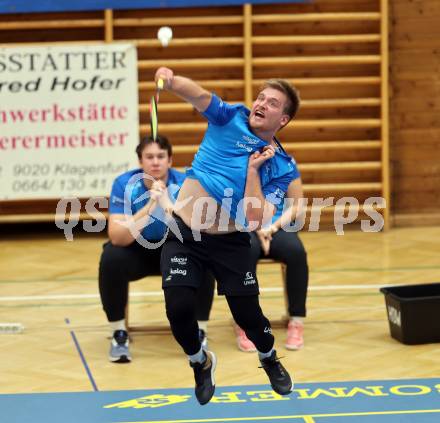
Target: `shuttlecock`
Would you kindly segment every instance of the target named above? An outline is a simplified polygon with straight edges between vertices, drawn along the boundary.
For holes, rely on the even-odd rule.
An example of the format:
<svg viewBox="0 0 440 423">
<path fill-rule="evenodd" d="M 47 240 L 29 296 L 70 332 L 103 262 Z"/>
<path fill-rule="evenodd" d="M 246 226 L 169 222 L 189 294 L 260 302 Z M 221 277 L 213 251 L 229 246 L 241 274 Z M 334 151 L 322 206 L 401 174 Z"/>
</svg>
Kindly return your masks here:
<svg viewBox="0 0 440 423">
<path fill-rule="evenodd" d="M 167 26 L 163 26 L 158 30 L 157 37 L 161 43 L 163 47 L 166 47 L 169 43 L 172 38 L 172 30 L 171 28 Z"/>
</svg>

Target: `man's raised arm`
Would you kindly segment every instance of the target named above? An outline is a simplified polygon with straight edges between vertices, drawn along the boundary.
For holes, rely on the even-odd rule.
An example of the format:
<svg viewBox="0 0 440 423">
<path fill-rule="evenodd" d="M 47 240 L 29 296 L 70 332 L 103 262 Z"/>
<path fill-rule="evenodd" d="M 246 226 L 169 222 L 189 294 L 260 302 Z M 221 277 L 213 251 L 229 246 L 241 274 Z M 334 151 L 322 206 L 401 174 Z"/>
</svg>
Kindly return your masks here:
<svg viewBox="0 0 440 423">
<path fill-rule="evenodd" d="M 164 88 L 180 97 L 194 106 L 199 112 L 203 112 L 207 109 L 211 102 L 212 94 L 190 79 L 182 76 L 175 75 L 171 69 L 163 67 L 161 67 L 156 71 L 155 78 L 156 85 L 161 78 L 164 84 Z"/>
</svg>

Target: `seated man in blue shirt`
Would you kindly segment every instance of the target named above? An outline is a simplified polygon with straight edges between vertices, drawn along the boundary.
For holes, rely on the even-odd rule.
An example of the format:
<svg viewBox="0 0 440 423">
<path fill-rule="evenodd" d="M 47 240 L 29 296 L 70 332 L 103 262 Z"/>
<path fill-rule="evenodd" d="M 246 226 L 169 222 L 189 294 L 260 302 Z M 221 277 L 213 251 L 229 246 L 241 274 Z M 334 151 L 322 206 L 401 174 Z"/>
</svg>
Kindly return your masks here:
<svg viewBox="0 0 440 423">
<path fill-rule="evenodd" d="M 208 127 L 177 198 L 174 217 L 179 232 L 170 231 L 162 251 L 161 265 L 167 315 L 175 338 L 188 356 L 195 378 L 195 395 L 201 405 L 208 403 L 215 391 L 214 371 L 217 363 L 214 352 L 204 350 L 200 344 L 195 309 L 197 288 L 203 283 L 203 273 L 210 268 L 217 281 L 218 293 L 225 296 L 234 319 L 257 348 L 262 367 L 266 372 L 274 391 L 285 396 L 292 391 L 292 379 L 280 362 L 273 347 L 274 339 L 268 319 L 263 314 L 258 301 L 259 287 L 252 267 L 249 231 L 270 223 L 277 204 L 282 200 L 289 184 L 295 178 L 294 165 L 275 137 L 276 132 L 287 124 L 297 111 L 300 100 L 296 92 L 285 80 L 271 80 L 266 83 L 250 110 L 242 105 L 229 105 L 188 78 L 174 75 L 173 70 L 163 67 L 156 70 L 155 81 L 164 81 L 164 88 L 193 105 L 208 121 Z"/>
<path fill-rule="evenodd" d="M 110 197 L 108 227 L 109 241 L 104 245 L 99 268 L 99 287 L 102 304 L 110 325 L 112 336 L 109 357 L 110 361 L 120 363 L 130 362 L 129 340 L 125 320 L 125 314 L 128 298 L 128 283 L 150 275 L 160 275 L 160 256 L 167 229 L 167 221 L 166 214 L 170 212 L 185 177 L 183 173 L 171 168 L 172 160 L 172 148 L 166 137 L 159 135 L 156 141 L 151 138 L 143 138 L 136 149 L 140 167 L 126 172 L 115 179 Z M 198 296 L 198 320 L 208 321 L 213 294 L 214 280 L 210 273 L 206 273 L 204 288 Z"/>
</svg>

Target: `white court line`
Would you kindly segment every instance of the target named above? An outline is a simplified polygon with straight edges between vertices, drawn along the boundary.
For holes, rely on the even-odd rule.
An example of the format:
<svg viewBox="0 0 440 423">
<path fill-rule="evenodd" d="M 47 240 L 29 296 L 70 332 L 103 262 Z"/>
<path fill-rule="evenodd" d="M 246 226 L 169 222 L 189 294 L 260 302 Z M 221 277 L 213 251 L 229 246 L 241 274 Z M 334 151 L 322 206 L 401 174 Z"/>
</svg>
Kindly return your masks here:
<svg viewBox="0 0 440 423">
<path fill-rule="evenodd" d="M 312 286 L 308 286 L 308 290 L 314 291 L 339 290 L 350 290 L 375 289 L 379 289 L 383 287 L 387 287 L 392 285 L 380 284 L 368 284 L 364 285 L 334 285 Z M 280 292 L 284 289 L 278 287 L 274 288 L 260 288 L 260 291 L 265 292 Z"/>
<path fill-rule="evenodd" d="M 98 299 L 100 298 L 98 294 L 61 294 L 55 295 L 40 295 L 18 296 L 0 296 L 0 302 L 19 301 L 53 300 L 91 299 Z M 388 285 L 373 285 L 337 285 L 315 286 L 308 287 L 308 290 L 313 291 L 354 290 L 362 290 L 379 289 Z M 163 291 L 144 291 L 142 292 L 134 292 L 130 293 L 130 297 L 150 297 L 163 296 Z M 264 293 L 282 292 L 284 288 L 278 287 L 274 287 L 272 288 L 260 288 L 260 291 Z"/>
<path fill-rule="evenodd" d="M 100 298 L 99 294 L 62 294 L 58 295 L 41 295 L 19 296 L 0 296 L 0 302 L 5 301 L 23 301 L 46 300 L 55 300 L 78 299 L 98 299 Z M 161 291 L 152 291 L 148 292 L 138 292 L 130 293 L 130 297 L 141 297 L 156 296 L 163 295 Z"/>
</svg>

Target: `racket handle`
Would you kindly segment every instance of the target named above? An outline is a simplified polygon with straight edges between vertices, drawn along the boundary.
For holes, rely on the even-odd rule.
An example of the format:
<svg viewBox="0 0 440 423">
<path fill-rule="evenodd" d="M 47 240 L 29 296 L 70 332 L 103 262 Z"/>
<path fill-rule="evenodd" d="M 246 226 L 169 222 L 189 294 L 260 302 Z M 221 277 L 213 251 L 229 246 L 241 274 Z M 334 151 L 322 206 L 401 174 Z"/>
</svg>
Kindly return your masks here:
<svg viewBox="0 0 440 423">
<path fill-rule="evenodd" d="M 164 86 L 164 82 L 163 79 L 159 78 L 157 82 L 157 88 L 160 90 L 162 90 Z"/>
</svg>

